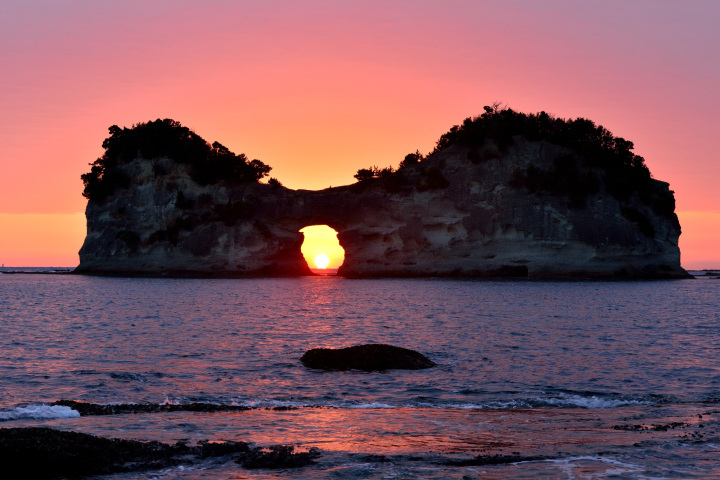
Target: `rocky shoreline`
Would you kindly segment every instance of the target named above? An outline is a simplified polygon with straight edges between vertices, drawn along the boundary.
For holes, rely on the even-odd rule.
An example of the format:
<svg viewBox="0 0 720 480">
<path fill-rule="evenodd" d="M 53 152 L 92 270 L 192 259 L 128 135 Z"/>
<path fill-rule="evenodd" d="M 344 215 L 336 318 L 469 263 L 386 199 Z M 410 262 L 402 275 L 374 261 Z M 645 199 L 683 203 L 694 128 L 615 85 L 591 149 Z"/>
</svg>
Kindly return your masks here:
<svg viewBox="0 0 720 480">
<path fill-rule="evenodd" d="M 181 442 L 171 444 L 155 441 L 146 442 L 102 437 L 81 433 L 41 427 L 0 428 L 0 464 L 3 468 L 3 478 L 10 480 L 23 480 L 29 478 L 40 480 L 77 479 L 110 474 L 151 471 L 181 466 L 191 466 L 210 460 L 221 463 L 234 462 L 241 468 L 252 470 L 258 469 L 277 470 L 297 469 L 313 465 L 324 453 L 317 447 L 298 452 L 292 445 L 277 445 L 266 447 L 258 447 L 246 442 L 228 441 L 200 441 L 193 445 Z M 465 459 L 434 454 L 424 457 L 400 455 L 374 455 L 358 453 L 350 456 L 364 463 L 413 462 L 425 460 L 432 464 L 454 467 L 502 465 L 526 461 L 544 460 L 557 457 L 514 454 L 510 455 L 484 454 Z"/>
<path fill-rule="evenodd" d="M 39 427 L 0 429 L 0 463 L 3 469 L 3 479 L 26 479 L 31 478 L 39 480 L 65 478 L 81 478 L 85 476 L 150 470 L 185 464 L 192 464 L 203 458 L 245 454 L 251 451 L 249 444 L 242 442 L 202 442 L 195 446 L 178 443 L 172 445 L 159 442 L 142 442 L 130 440 L 110 439 L 86 434 Z"/>
</svg>

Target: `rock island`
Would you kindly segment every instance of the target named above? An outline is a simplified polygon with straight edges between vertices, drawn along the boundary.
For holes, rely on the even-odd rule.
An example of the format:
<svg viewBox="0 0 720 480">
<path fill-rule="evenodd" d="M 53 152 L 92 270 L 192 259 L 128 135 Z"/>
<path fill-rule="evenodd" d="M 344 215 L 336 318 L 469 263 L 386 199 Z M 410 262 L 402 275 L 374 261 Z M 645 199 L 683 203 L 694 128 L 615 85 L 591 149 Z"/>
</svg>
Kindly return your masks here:
<svg viewBox="0 0 720 480">
<path fill-rule="evenodd" d="M 449 130 L 426 157 L 418 152 L 407 155 L 397 167 L 359 169 L 356 184 L 316 191 L 286 189 L 277 179 L 261 182 L 271 169 L 265 163 L 235 154 L 218 142 L 210 144 L 179 122 L 167 119 L 138 124 L 130 128 L 110 127 L 110 135 L 103 143 L 105 152 L 82 177 L 85 186 L 87 231 L 76 272 L 96 274 L 196 276 L 295 276 L 312 274 L 300 251 L 304 236 L 298 230 L 311 225 L 327 225 L 336 230 L 346 258 L 337 275 L 349 277 L 422 277 L 643 278 L 682 278 L 689 275 L 681 268 L 678 239 L 681 232 L 669 184 L 653 178 L 641 157 L 633 153 L 633 144 L 585 118 L 566 120 L 543 113 L 526 114 L 495 106 Z"/>
</svg>

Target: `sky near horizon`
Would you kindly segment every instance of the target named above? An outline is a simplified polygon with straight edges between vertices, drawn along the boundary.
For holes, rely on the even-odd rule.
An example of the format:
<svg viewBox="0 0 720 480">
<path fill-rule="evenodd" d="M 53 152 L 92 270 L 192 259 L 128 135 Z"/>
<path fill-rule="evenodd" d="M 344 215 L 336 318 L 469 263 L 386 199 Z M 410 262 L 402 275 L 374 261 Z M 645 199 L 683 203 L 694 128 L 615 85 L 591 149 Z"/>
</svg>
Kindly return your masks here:
<svg viewBox="0 0 720 480">
<path fill-rule="evenodd" d="M 233 151 L 272 165 L 271 175 L 290 188 L 316 189 L 353 183 L 356 170 L 370 166 L 396 166 L 408 152 L 429 152 L 442 133 L 496 101 L 526 113 L 544 111 L 565 118 L 586 117 L 633 142 L 655 178 L 671 183 L 683 232 L 680 243 L 684 268 L 720 268 L 720 179 L 718 117 L 720 110 L 720 28 L 720 2 L 713 0 L 665 1 L 660 0 L 586 1 L 565 0 L 447 1 L 213 1 L 4 0 L 0 7 L 0 262 L 8 266 L 75 266 L 85 233 L 81 176 L 101 153 L 110 125 L 128 126 L 158 118 L 174 118 L 210 142 L 219 141 Z"/>
</svg>

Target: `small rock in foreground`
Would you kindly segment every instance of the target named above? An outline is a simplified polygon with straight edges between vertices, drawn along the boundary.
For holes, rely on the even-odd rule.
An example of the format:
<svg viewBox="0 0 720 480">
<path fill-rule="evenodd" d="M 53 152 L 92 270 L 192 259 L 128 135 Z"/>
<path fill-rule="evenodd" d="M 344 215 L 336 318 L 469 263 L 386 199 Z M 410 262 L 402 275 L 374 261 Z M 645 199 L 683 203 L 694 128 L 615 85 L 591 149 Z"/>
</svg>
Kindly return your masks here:
<svg viewBox="0 0 720 480">
<path fill-rule="evenodd" d="M 327 370 L 349 370 L 354 369 L 366 371 L 380 371 L 390 369 L 397 369 L 416 370 L 430 368 L 437 365 L 420 353 L 412 350 L 385 344 L 367 344 L 338 349 L 318 348 L 307 351 L 300 360 L 306 367 Z"/>
</svg>

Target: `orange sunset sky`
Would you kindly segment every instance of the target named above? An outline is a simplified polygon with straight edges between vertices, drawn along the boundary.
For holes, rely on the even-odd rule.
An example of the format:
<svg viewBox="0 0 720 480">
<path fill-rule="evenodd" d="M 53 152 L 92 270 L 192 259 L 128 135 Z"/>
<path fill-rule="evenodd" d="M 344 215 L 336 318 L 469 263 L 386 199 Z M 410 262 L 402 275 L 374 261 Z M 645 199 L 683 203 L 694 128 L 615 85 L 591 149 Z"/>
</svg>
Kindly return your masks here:
<svg viewBox="0 0 720 480">
<path fill-rule="evenodd" d="M 81 175 L 100 154 L 109 125 L 126 126 L 158 118 L 174 118 L 204 137 L 273 166 L 271 174 L 289 188 L 318 189 L 352 183 L 358 167 L 397 165 L 409 151 L 429 152 L 442 133 L 496 100 L 524 113 L 544 110 L 559 117 L 587 117 L 634 143 L 636 153 L 644 157 L 654 177 L 671 183 L 683 232 L 680 243 L 684 268 L 720 268 L 720 178 L 718 117 L 720 113 L 720 2 L 713 0 L 641 0 L 367 1 L 211 1 L 4 0 L 0 6 L 0 262 L 8 266 L 76 266 L 85 231 Z"/>
</svg>

